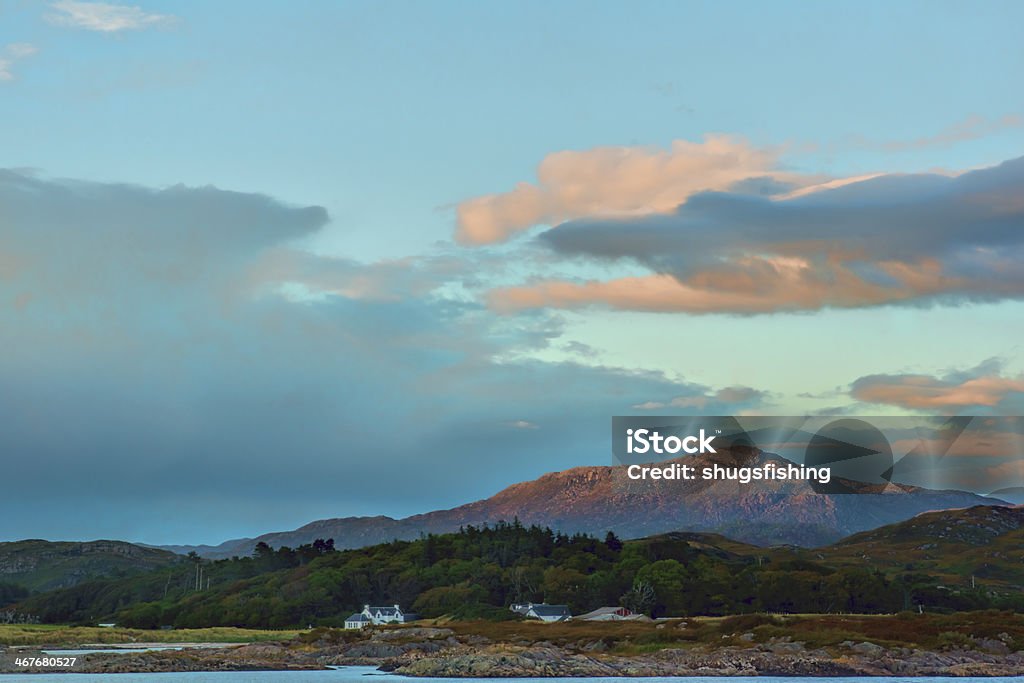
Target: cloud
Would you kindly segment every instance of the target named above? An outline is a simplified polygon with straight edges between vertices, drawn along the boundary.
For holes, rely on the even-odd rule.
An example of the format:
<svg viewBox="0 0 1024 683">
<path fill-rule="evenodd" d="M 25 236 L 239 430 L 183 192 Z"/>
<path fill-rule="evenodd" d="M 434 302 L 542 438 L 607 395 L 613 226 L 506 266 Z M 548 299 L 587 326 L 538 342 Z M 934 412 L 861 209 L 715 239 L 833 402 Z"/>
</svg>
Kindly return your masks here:
<svg viewBox="0 0 1024 683">
<path fill-rule="evenodd" d="M 582 363 L 530 361 L 528 353 L 560 343 L 560 317 L 541 311 L 500 318 L 467 296 L 447 296 L 444 288 L 470 278 L 479 261 L 454 262 L 446 251 L 413 260 L 393 258 L 372 263 L 305 253 L 297 245 L 328 226 L 328 213 L 318 206 L 293 206 L 272 197 L 208 187 L 156 188 L 49 178 L 12 170 L 0 171 L 0 324 L 5 350 L 0 356 L 0 410 L 6 425 L 0 434 L 6 478 L 26 482 L 0 496 L 0 538 L 104 536 L 154 542 L 211 542 L 363 511 L 370 505 L 380 514 L 411 514 L 484 497 L 509 484 L 560 468 L 607 462 L 607 419 L 652 396 L 714 397 L 710 387 L 657 374 Z M 374 490 L 382 481 L 394 495 L 383 508 Z M 29 531 L 20 513 L 31 506 L 36 511 Z"/>
<path fill-rule="evenodd" d="M 0 82 L 5 82 L 14 80 L 15 76 L 13 72 L 13 67 L 20 61 L 39 52 L 35 46 L 27 43 L 12 43 L 5 46 L 0 52 Z"/>
<path fill-rule="evenodd" d="M 571 340 L 562 345 L 562 350 L 568 353 L 581 358 L 596 358 L 601 355 L 601 351 L 592 346 L 576 340 Z"/>
<path fill-rule="evenodd" d="M 632 405 L 631 408 L 638 410 L 662 410 L 675 408 L 704 411 L 716 411 L 723 414 L 731 414 L 760 405 L 767 396 L 766 392 L 749 387 L 741 386 L 730 386 L 711 392 L 682 396 L 678 396 L 667 401 L 646 401 Z"/>
<path fill-rule="evenodd" d="M 880 374 L 861 377 L 850 386 L 850 396 L 865 403 L 890 405 L 913 410 L 955 412 L 970 409 L 996 409 L 1012 398 L 1020 399 L 1024 394 L 1024 375 L 1013 377 L 1002 376 L 994 363 L 986 363 L 970 371 L 953 373 L 940 377 L 921 374 Z"/>
<path fill-rule="evenodd" d="M 101 2 L 86 2 L 79 0 L 59 0 L 50 5 L 54 12 L 46 14 L 46 19 L 52 24 L 74 28 L 107 33 L 114 33 L 122 31 L 139 30 L 172 24 L 177 19 L 173 16 L 147 12 L 138 6 L 120 5 Z"/>
<path fill-rule="evenodd" d="M 692 278 L 682 281 L 673 276 L 660 274 L 581 283 L 551 281 L 526 286 L 498 288 L 488 294 L 488 302 L 494 310 L 505 313 L 534 308 L 582 308 L 597 305 L 619 310 L 700 314 L 719 313 L 757 314 L 831 307 L 857 307 L 900 302 L 941 291 L 945 279 L 934 263 L 904 264 L 896 262 L 881 264 L 882 270 L 894 276 L 898 282 L 890 287 L 866 281 L 850 270 L 836 264 L 828 264 L 821 270 L 813 270 L 808 262 L 781 263 L 751 258 L 729 270 L 699 271 Z"/>
<path fill-rule="evenodd" d="M 759 148 L 738 137 L 711 133 L 701 142 L 675 140 L 668 150 L 650 147 L 600 147 L 582 151 L 566 150 L 549 154 L 539 163 L 536 182 L 521 182 L 511 190 L 467 199 L 458 205 L 456 241 L 469 246 L 502 242 L 537 225 L 555 225 L 577 219 L 615 218 L 672 213 L 690 198 L 704 192 L 728 192 L 790 198 L 866 180 L 881 174 L 866 174 L 850 178 L 830 178 L 787 170 L 781 160 L 782 148 Z M 910 140 L 878 142 L 856 137 L 855 146 L 889 152 L 948 146 L 1024 125 L 1024 119 L 1015 113 L 992 119 L 973 114 L 934 134 Z"/>
<path fill-rule="evenodd" d="M 597 262 L 639 265 L 649 272 L 609 280 L 547 279 L 499 288 L 488 294 L 491 306 L 502 312 L 544 307 L 571 308 L 602 306 L 615 309 L 670 312 L 747 314 L 900 304 L 952 303 L 1022 298 L 1024 287 L 1024 157 L 956 176 L 889 174 L 791 197 L 764 197 L 718 192 L 696 194 L 672 213 L 625 219 L 591 219 L 570 221 L 539 235 L 538 242 L 564 258 L 586 258 Z"/>
<path fill-rule="evenodd" d="M 232 192 L 210 187 L 191 188 L 179 185 L 158 190 L 131 185 L 42 178 L 16 171 L 0 170 L 0 205 L 6 218 L 0 236 L 0 260 L 22 265 L 18 282 L 33 297 L 28 309 L 42 305 L 77 302 L 83 311 L 110 306 L 109 301 L 139 298 L 154 288 L 166 288 L 161 297 L 176 297 L 204 287 L 226 298 L 242 281 L 253 261 L 269 249 L 314 233 L 328 221 L 323 207 L 290 207 L 263 195 Z"/>
<path fill-rule="evenodd" d="M 5 49 L 6 53 L 13 58 L 20 59 L 36 54 L 38 50 L 35 46 L 27 43 L 13 43 L 7 45 Z"/>
<path fill-rule="evenodd" d="M 466 264 L 453 258 L 443 255 L 386 259 L 367 264 L 350 259 L 323 257 L 292 248 L 269 249 L 253 266 L 251 272 L 253 283 L 286 284 L 290 283 L 300 285 L 308 296 L 338 295 L 348 298 L 381 301 L 398 301 L 411 296 L 425 296 L 463 274 Z"/>
<path fill-rule="evenodd" d="M 1024 125 L 1024 118 L 1015 114 L 1008 114 L 992 119 L 977 115 L 972 115 L 947 127 L 932 135 L 919 137 L 911 140 L 906 140 L 879 142 L 858 138 L 856 142 L 857 146 L 886 152 L 897 152 L 933 148 L 946 148 L 958 143 L 977 139 Z"/>
<path fill-rule="evenodd" d="M 731 386 L 719 390 L 716 394 L 716 398 L 722 402 L 733 403 L 745 403 L 758 401 L 766 396 L 765 392 L 750 387 L 740 386 Z"/>
<path fill-rule="evenodd" d="M 670 212 L 698 192 L 729 189 L 745 183 L 771 187 L 773 191 L 787 191 L 819 180 L 781 169 L 780 150 L 756 148 L 741 139 L 723 135 L 708 135 L 699 143 L 682 140 L 674 141 L 669 150 L 640 147 L 603 147 L 582 151 L 561 151 L 548 155 L 539 164 L 536 183 L 520 183 L 510 191 L 478 197 L 462 202 L 457 209 L 457 240 L 462 244 L 477 245 L 501 242 L 536 225 L 560 223 L 567 220 L 600 216 L 642 215 L 654 212 Z"/>
</svg>

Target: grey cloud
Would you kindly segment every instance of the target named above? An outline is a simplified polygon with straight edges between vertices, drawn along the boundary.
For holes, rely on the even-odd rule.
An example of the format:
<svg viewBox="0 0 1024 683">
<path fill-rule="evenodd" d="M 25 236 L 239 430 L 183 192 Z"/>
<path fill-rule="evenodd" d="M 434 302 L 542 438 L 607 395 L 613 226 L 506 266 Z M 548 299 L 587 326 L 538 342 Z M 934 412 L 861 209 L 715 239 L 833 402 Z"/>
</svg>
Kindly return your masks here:
<svg viewBox="0 0 1024 683">
<path fill-rule="evenodd" d="M 674 276 L 681 284 L 679 310 L 709 311 L 699 303 L 699 294 L 725 294 L 724 311 L 734 305 L 738 313 L 830 305 L 855 306 L 943 300 L 991 300 L 1024 296 L 1024 157 L 950 178 L 940 175 L 887 175 L 788 198 L 767 198 L 737 193 L 705 193 L 693 196 L 673 214 L 629 219 L 571 221 L 542 233 L 537 239 L 559 255 L 632 261 L 657 273 Z M 666 289 L 657 302 L 648 304 L 642 291 L 630 291 L 631 284 L 622 281 L 605 288 L 554 287 L 522 288 L 504 293 L 514 308 L 520 302 L 545 302 L 555 305 L 580 305 L 607 299 L 668 311 L 674 308 Z M 751 300 L 757 291 L 776 292 Z"/>
<path fill-rule="evenodd" d="M 858 415 L 862 414 L 864 408 L 859 404 L 853 404 L 851 405 L 841 405 L 831 406 L 814 411 L 812 414 L 818 416 L 831 416 Z"/>
<path fill-rule="evenodd" d="M 725 403 L 752 403 L 760 401 L 766 397 L 766 392 L 749 387 L 741 386 L 732 386 L 721 389 L 716 392 L 716 398 Z"/>
<path fill-rule="evenodd" d="M 0 195 L 5 217 L 5 237 L 30 234 L 39 237 L 49 231 L 63 231 L 65 239 L 99 243 L 112 250 L 140 247 L 226 251 L 243 247 L 266 246 L 313 233 L 327 223 L 327 212 L 321 207 L 292 207 L 264 195 L 227 191 L 210 186 L 193 188 L 179 185 L 159 190 L 134 185 L 45 178 L 23 171 L 0 169 Z"/>
<path fill-rule="evenodd" d="M 741 410 L 761 406 L 769 397 L 770 393 L 750 387 L 737 385 L 726 387 L 713 391 L 705 387 L 692 387 L 691 391 L 684 395 L 677 395 L 669 399 L 646 400 L 632 405 L 631 408 L 644 411 L 680 412 L 687 413 L 699 412 L 704 414 L 721 415 L 733 414 Z"/>
<path fill-rule="evenodd" d="M 862 251 L 867 258 L 913 258 L 925 254 L 943 256 L 962 248 L 1020 246 L 1024 239 L 1024 203 L 1019 199 L 1024 189 L 1024 157 L 956 177 L 933 175 L 883 176 L 786 200 L 775 200 L 727 193 L 705 193 L 692 198 L 672 215 L 615 221 L 573 221 L 544 232 L 539 239 L 557 252 L 610 258 L 630 257 L 671 272 L 675 266 L 686 266 L 732 251 L 827 241 L 829 248 Z"/>
<path fill-rule="evenodd" d="M 765 196 L 772 196 L 784 194 L 798 189 L 800 185 L 793 182 L 789 182 L 770 176 L 759 176 L 742 180 L 732 184 L 727 190 L 731 193 L 744 195 Z"/>
<path fill-rule="evenodd" d="M 226 191 L 211 187 L 192 188 L 179 186 L 156 190 L 131 185 L 45 179 L 25 172 L 0 170 L 0 203 L 5 221 L 0 234 L 0 262 L 13 264 L 0 271 L 21 272 L 17 285 L 32 297 L 28 311 L 48 303 L 107 308 L 116 305 L 143 305 L 151 287 L 161 289 L 162 295 L 177 298 L 197 288 L 217 286 L 218 299 L 254 256 L 269 248 L 312 234 L 327 223 L 327 212 L 321 207 L 291 207 L 265 196 Z"/>
<path fill-rule="evenodd" d="M 563 350 L 578 357 L 589 358 L 600 356 L 600 351 L 590 345 L 574 340 L 572 340 L 563 345 Z"/>
<path fill-rule="evenodd" d="M 373 264 L 305 255 L 292 244 L 324 226 L 327 214 L 319 207 L 291 207 L 270 198 L 208 188 L 155 190 L 125 185 L 48 180 L 17 171 L 0 173 L 0 384 L 0 413 L 5 419 L 0 445 L 6 488 L 0 503 L 0 539 L 118 537 L 149 542 L 209 542 L 303 524 L 311 519 L 364 513 L 410 514 L 484 497 L 509 484 L 553 469 L 606 461 L 608 417 L 650 396 L 704 396 L 709 388 L 610 367 L 517 360 L 517 354 L 554 343 L 563 328 L 559 317 L 538 310 L 513 319 L 496 317 L 480 304 L 436 296 L 437 283 L 468 276 L 447 257 Z M 312 295 L 293 297 L 281 289 L 288 281 L 306 285 Z M 376 492 L 385 481 L 395 499 L 382 508 Z M 542 429 L 509 429 L 508 424 L 522 420 Z"/>
</svg>

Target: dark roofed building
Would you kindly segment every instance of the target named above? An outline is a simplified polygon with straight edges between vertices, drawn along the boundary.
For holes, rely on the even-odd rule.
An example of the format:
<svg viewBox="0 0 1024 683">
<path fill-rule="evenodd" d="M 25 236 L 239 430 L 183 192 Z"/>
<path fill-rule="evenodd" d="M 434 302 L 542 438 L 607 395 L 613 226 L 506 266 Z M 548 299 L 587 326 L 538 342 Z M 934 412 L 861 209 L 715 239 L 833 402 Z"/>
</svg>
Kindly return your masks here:
<svg viewBox="0 0 1024 683">
<path fill-rule="evenodd" d="M 642 616 L 635 614 L 625 607 L 617 606 L 610 606 L 596 609 L 588 613 L 575 617 L 580 620 L 595 621 L 639 620 Z"/>
<path fill-rule="evenodd" d="M 360 629 L 372 623 L 368 617 L 362 613 L 355 613 L 346 618 L 344 623 L 345 629 Z"/>
<path fill-rule="evenodd" d="M 524 616 L 531 618 L 535 618 L 545 622 L 556 622 L 567 621 L 571 619 L 571 613 L 566 605 L 532 604 Z"/>
</svg>

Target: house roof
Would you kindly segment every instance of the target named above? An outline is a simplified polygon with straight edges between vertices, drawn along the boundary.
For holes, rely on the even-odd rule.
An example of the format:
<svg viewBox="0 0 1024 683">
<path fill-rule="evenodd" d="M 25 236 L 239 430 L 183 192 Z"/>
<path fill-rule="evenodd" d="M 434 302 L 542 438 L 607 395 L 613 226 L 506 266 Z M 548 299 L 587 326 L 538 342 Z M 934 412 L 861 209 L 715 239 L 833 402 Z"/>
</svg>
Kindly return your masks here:
<svg viewBox="0 0 1024 683">
<path fill-rule="evenodd" d="M 580 619 L 586 619 L 615 614 L 623 617 L 632 615 L 632 612 L 623 607 L 615 607 L 609 606 L 599 608 L 585 614 L 579 616 Z"/>
<path fill-rule="evenodd" d="M 556 616 L 569 615 L 570 613 L 568 607 L 564 605 L 533 604 L 530 611 L 538 616 Z"/>
<path fill-rule="evenodd" d="M 372 613 L 376 613 L 379 612 L 383 614 L 397 614 L 401 611 L 394 606 L 370 606 L 366 609 Z"/>
<path fill-rule="evenodd" d="M 344 620 L 347 622 L 356 622 L 369 621 L 368 617 L 361 613 L 358 613 L 351 615 Z"/>
</svg>

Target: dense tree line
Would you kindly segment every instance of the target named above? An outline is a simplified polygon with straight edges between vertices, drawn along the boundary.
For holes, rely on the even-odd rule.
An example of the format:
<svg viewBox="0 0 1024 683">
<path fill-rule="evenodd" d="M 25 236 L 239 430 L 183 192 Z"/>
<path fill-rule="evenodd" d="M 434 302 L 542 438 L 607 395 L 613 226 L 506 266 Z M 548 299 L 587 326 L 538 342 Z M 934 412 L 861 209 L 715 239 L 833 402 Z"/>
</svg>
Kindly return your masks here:
<svg viewBox="0 0 1024 683">
<path fill-rule="evenodd" d="M 344 617 L 367 604 L 400 604 L 427 617 L 449 614 L 458 618 L 513 619 L 508 604 L 528 601 L 567 604 L 574 614 L 619 603 L 652 616 L 721 615 L 755 612 L 831 612 L 886 613 L 926 606 L 930 610 L 960 610 L 999 607 L 1024 608 L 980 589 L 955 591 L 940 587 L 934 577 L 909 572 L 892 578 L 865 568 L 834 568 L 801 559 L 774 563 L 663 537 L 624 543 L 610 533 L 602 540 L 584 534 L 568 535 L 516 522 L 465 528 L 454 534 L 428 535 L 416 541 L 398 541 L 356 550 L 336 551 L 329 540 L 293 549 L 258 545 L 252 556 L 210 562 L 194 556 L 169 569 L 117 581 L 95 581 L 27 599 L 18 608 L 49 622 L 94 622 L 104 618 L 137 628 L 225 626 L 276 627 L 342 624 Z"/>
<path fill-rule="evenodd" d="M 29 590 L 17 584 L 6 582 L 0 582 L 0 608 L 9 605 L 24 599 L 29 595 Z"/>
</svg>

